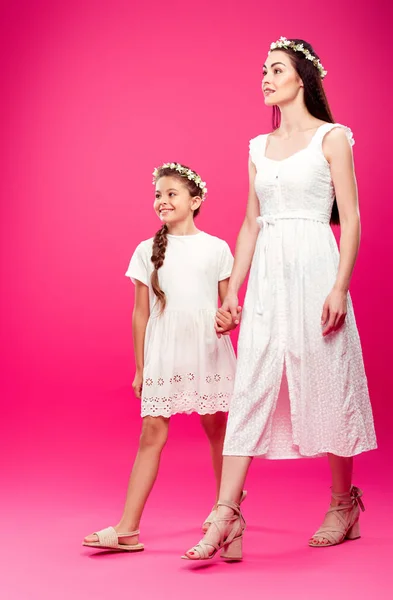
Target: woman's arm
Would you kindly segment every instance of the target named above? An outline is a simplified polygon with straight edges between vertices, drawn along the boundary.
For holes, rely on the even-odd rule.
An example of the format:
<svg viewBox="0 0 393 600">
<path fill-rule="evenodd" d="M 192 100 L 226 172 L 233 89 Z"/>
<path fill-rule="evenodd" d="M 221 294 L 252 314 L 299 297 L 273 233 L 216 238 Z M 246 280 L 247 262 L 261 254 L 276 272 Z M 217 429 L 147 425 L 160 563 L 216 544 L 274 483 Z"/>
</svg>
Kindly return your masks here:
<svg viewBox="0 0 393 600">
<path fill-rule="evenodd" d="M 132 322 L 133 340 L 135 361 L 136 369 L 134 381 L 132 385 L 137 399 L 141 397 L 143 379 L 144 359 L 144 344 L 146 327 L 150 315 L 149 300 L 149 288 L 144 284 L 136 280 L 135 283 L 135 298 Z"/>
<path fill-rule="evenodd" d="M 237 324 L 234 321 L 230 312 L 226 310 L 225 311 L 222 307 L 217 310 L 215 324 L 215 330 L 219 339 L 222 335 L 229 335 L 232 330 L 236 328 Z M 225 279 L 226 280 L 219 281 L 218 288 L 219 297 L 222 306 L 224 302 L 228 292 L 229 278 Z M 241 312 L 241 307 L 238 307 L 238 318 Z"/>
<path fill-rule="evenodd" d="M 338 272 L 334 286 L 325 303 L 322 318 L 322 323 L 324 327 L 323 335 L 327 335 L 332 331 L 338 329 L 344 322 L 347 309 L 347 295 L 354 266 L 356 261 L 360 240 L 360 221 L 357 190 L 352 151 L 345 132 L 342 128 L 335 128 L 325 136 L 323 146 L 324 154 L 330 165 L 331 175 L 335 190 L 340 219 L 341 230 L 340 241 L 340 258 Z"/>
<path fill-rule="evenodd" d="M 256 220 L 260 214 L 259 203 L 255 190 L 254 183 L 256 172 L 256 168 L 250 157 L 248 166 L 249 176 L 249 193 L 246 214 L 237 239 L 234 265 L 229 283 L 227 295 L 222 308 L 230 311 L 235 322 L 238 322 L 238 301 L 237 297 L 238 291 L 245 279 L 250 267 L 255 249 L 256 242 L 259 231 L 259 227 Z"/>
</svg>

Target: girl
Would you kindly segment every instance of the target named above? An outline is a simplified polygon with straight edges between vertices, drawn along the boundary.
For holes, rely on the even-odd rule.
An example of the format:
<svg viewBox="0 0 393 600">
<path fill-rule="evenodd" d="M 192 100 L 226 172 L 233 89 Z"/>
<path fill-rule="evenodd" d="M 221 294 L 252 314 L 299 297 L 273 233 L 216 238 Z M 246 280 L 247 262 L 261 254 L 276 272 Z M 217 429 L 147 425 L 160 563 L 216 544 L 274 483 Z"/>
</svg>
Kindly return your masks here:
<svg viewBox="0 0 393 600">
<path fill-rule="evenodd" d="M 246 216 L 238 237 L 234 267 L 223 309 L 230 311 L 237 322 L 238 291 L 251 267 L 240 336 L 236 379 L 224 447 L 223 473 L 217 515 L 203 540 L 183 557 L 194 560 L 210 558 L 223 546 L 234 556 L 241 557 L 244 523 L 238 501 L 253 455 L 272 458 L 310 457 L 328 454 L 332 477 L 331 504 L 322 526 L 308 542 L 312 547 L 326 547 L 359 537 L 359 506 L 363 509 L 360 490 L 352 485 L 353 456 L 377 447 L 360 343 L 348 289 L 358 249 L 360 229 L 357 194 L 351 147 L 354 142 L 350 129 L 334 122 L 322 84 L 326 72 L 311 46 L 304 41 L 281 38 L 272 45 L 264 67 L 262 87 L 266 106 L 273 106 L 273 133 L 253 138 L 250 143 L 249 173 L 250 189 Z M 341 224 L 341 258 L 329 222 Z M 279 392 L 284 374 L 289 387 L 289 397 Z M 218 322 L 217 331 L 224 334 L 226 326 Z"/>
<path fill-rule="evenodd" d="M 137 397 L 141 398 L 142 430 L 139 447 L 130 478 L 124 511 L 117 526 L 104 529 L 86 537 L 84 541 L 85 546 L 131 551 L 143 550 L 138 529 L 143 510 L 157 476 L 161 453 L 167 439 L 170 416 L 175 414 L 196 412 L 201 415 L 201 422 L 209 440 L 218 493 L 222 463 L 222 452 L 228 406 L 232 393 L 235 364 L 235 355 L 229 338 L 218 339 L 214 329 L 218 294 L 222 301 L 226 294 L 233 261 L 229 246 L 222 240 L 197 230 L 194 221 L 207 194 L 206 186 L 197 173 L 178 163 L 168 163 L 154 171 L 155 196 L 154 209 L 163 224 L 153 239 L 142 242 L 136 249 L 126 274 L 136 284 L 133 318 L 133 335 L 136 370 L 133 388 Z M 220 314 L 227 331 L 233 328 L 230 312 Z"/>
</svg>

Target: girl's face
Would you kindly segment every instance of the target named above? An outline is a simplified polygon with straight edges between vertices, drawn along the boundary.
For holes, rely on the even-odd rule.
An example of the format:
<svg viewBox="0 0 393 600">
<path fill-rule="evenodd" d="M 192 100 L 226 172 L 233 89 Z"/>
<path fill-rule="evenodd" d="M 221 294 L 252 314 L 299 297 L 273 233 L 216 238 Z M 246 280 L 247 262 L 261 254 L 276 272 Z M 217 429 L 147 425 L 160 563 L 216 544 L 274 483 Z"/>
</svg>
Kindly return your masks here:
<svg viewBox="0 0 393 600">
<path fill-rule="evenodd" d="M 301 79 L 297 73 L 287 53 L 280 51 L 274 51 L 269 54 L 263 67 L 262 89 L 266 105 L 270 106 L 286 104 L 294 100 L 304 87 Z"/>
<path fill-rule="evenodd" d="M 193 213 L 201 204 L 201 197 L 192 197 L 186 185 L 177 177 L 166 176 L 160 178 L 156 183 L 155 199 L 154 204 L 154 210 L 164 224 L 173 224 L 188 220 L 193 218 Z"/>
</svg>

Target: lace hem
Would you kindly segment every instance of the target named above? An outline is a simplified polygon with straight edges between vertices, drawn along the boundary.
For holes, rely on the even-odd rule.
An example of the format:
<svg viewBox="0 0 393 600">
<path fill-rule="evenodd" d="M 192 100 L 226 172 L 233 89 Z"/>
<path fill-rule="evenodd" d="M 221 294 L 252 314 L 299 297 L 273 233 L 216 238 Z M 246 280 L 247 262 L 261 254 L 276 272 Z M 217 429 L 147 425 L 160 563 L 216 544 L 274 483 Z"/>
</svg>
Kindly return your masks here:
<svg viewBox="0 0 393 600">
<path fill-rule="evenodd" d="M 190 414 L 195 412 L 201 415 L 208 414 L 214 414 L 217 412 L 228 412 L 229 408 L 229 402 L 232 394 L 223 392 L 208 394 L 200 394 L 197 392 L 191 392 L 187 391 L 174 394 L 168 397 L 159 397 L 155 396 L 142 398 L 141 416 L 161 416 L 168 417 L 175 414 L 182 413 Z"/>
</svg>

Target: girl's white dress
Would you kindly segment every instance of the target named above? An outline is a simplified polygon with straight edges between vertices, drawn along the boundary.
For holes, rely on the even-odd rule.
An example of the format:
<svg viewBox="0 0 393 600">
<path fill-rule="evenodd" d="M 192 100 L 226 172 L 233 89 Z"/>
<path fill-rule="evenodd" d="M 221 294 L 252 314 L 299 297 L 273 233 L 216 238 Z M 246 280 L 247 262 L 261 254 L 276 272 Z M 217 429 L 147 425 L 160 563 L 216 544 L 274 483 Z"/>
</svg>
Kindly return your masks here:
<svg viewBox="0 0 393 600">
<path fill-rule="evenodd" d="M 361 347 L 351 301 L 348 297 L 348 311 L 344 327 L 326 337 L 322 337 L 321 318 L 323 305 L 335 281 L 339 259 L 337 244 L 329 224 L 334 195 L 330 169 L 322 150 L 324 135 L 339 124 L 324 124 L 317 131 L 308 147 L 282 161 L 269 160 L 265 155 L 267 135 L 261 135 L 250 141 L 250 156 L 256 167 L 255 189 L 260 203 L 260 233 L 257 240 L 244 307 L 238 347 L 238 361 L 234 393 L 230 409 L 224 451 L 225 455 L 263 456 L 270 458 L 286 458 L 323 455 L 328 452 L 341 456 L 351 456 L 376 447 L 376 440 Z M 349 142 L 353 145 L 352 132 L 345 127 Z"/>
<path fill-rule="evenodd" d="M 212 414 L 219 411 L 227 411 L 232 394 L 236 364 L 235 355 L 229 336 L 216 337 L 214 326 L 218 302 L 218 282 L 230 277 L 233 264 L 233 259 L 228 243 L 203 231 L 195 235 L 181 236 L 168 235 L 168 243 L 163 266 L 158 271 L 159 283 L 167 298 L 166 308 L 161 315 L 150 282 L 153 265 L 151 261 L 153 239 L 146 240 L 139 245 L 133 255 L 126 273 L 133 281 L 138 280 L 150 288 L 150 317 L 146 328 L 145 343 L 144 375 L 141 408 L 142 416 L 160 416 L 169 417 L 176 413 L 187 413 Z"/>
</svg>

